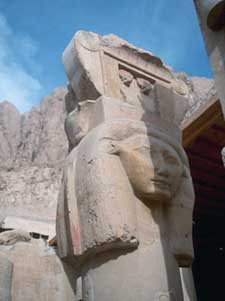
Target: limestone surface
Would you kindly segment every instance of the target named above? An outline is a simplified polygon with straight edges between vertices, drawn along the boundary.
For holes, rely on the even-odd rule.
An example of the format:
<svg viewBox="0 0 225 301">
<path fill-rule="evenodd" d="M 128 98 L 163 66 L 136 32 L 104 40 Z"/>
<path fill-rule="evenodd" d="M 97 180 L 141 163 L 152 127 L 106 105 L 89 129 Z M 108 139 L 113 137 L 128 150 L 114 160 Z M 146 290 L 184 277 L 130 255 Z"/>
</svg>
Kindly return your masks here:
<svg viewBox="0 0 225 301">
<path fill-rule="evenodd" d="M 194 192 L 187 157 L 182 147 L 181 133 L 179 126 L 184 118 L 190 99 L 190 87 L 163 64 L 161 60 L 150 53 L 137 48 L 114 36 L 102 37 L 94 33 L 78 32 L 64 51 L 63 58 L 65 69 L 69 80 L 68 93 L 66 100 L 69 115 L 66 120 L 65 127 L 70 147 L 70 153 L 67 159 L 58 203 L 56 227 L 59 256 L 70 263 L 78 273 L 77 281 L 81 278 L 83 290 L 82 300 L 130 300 L 184 300 L 179 267 L 190 267 L 193 258 L 192 235 L 192 212 L 194 201 Z"/>
<path fill-rule="evenodd" d="M 72 272 L 70 267 L 59 260 L 54 248 L 48 246 L 44 240 L 40 239 L 30 239 L 26 241 L 19 239 L 11 241 L 12 245 L 0 245 L 0 266 L 1 270 L 0 277 L 0 300 L 5 301 L 54 301 L 70 301 L 75 300 L 75 293 L 74 278 L 75 276 Z M 11 233 L 11 237 L 15 235 Z M 11 232 L 16 232 L 12 231 L 7 231 Z"/>
<path fill-rule="evenodd" d="M 22 114 L 11 104 L 7 102 L 0 103 L 0 185 L 0 220 L 2 220 L 7 216 L 19 216 L 54 222 L 55 216 L 57 197 L 61 180 L 63 162 L 68 150 L 67 141 L 64 132 L 65 106 L 63 101 L 66 89 L 59 88 L 54 90 L 51 96 L 44 97 L 39 108 L 34 108 L 29 112 Z"/>
<path fill-rule="evenodd" d="M 0 233 L 0 245 L 12 245 L 16 243 L 17 242 L 22 241 L 26 242 L 31 240 L 31 238 L 28 232 L 20 230 L 16 229 L 18 230 L 11 230 Z"/>
<path fill-rule="evenodd" d="M 58 88 L 49 96 L 43 98 L 41 106 L 32 110 L 24 114 L 20 114 L 13 104 L 6 102 L 0 102 L 0 195 L 0 220 L 2 220 L 7 216 L 19 216 L 28 217 L 36 219 L 44 219 L 48 221 L 54 221 L 56 206 L 62 175 L 62 163 L 68 151 L 68 144 L 64 128 L 64 122 L 66 114 L 66 110 L 64 100 L 66 89 Z M 215 88 L 212 80 L 201 78 L 191 78 L 184 74 L 181 74 L 177 77 L 184 80 L 189 89 L 188 108 L 185 119 L 189 118 L 210 96 L 215 94 Z M 71 150 L 75 146 L 74 135 L 69 134 L 72 122 L 75 114 L 73 110 L 76 103 L 74 94 L 72 88 L 66 95 L 67 112 L 72 112 L 66 119 L 66 128 L 67 134 L 71 136 L 69 140 Z M 87 125 L 86 119 L 87 112 L 82 117 L 83 123 Z M 85 106 L 88 111 L 88 105 Z"/>
<path fill-rule="evenodd" d="M 14 106 L 7 101 L 0 104 L 0 220 L 10 215 L 38 224 L 54 223 L 57 199 L 60 188 L 63 162 L 69 147 L 70 153 L 64 169 L 64 179 L 68 182 L 61 188 L 58 210 L 62 215 L 58 216 L 58 231 L 60 257 L 70 260 L 69 272 L 79 271 L 80 275 L 68 283 L 69 275 L 65 276 L 60 262 L 57 257 L 47 257 L 54 251 L 46 246 L 44 241 L 18 242 L 11 247 L 2 245 L 0 249 L 8 257 L 0 256 L 0 265 L 5 277 L 0 277 L 0 300 L 75 300 L 92 300 L 94 284 L 97 300 L 109 300 L 109 294 L 116 300 L 149 300 L 149 284 L 158 270 L 163 277 L 155 282 L 162 284 L 155 296 L 156 300 L 174 298 L 174 292 L 168 290 L 172 285 L 182 295 L 178 266 L 189 266 L 192 259 L 191 233 L 190 220 L 193 195 L 188 166 L 179 149 L 178 142 L 171 146 L 172 139 L 179 139 L 180 134 L 170 126 L 170 122 L 181 123 L 184 118 L 189 118 L 193 112 L 215 92 L 213 81 L 207 79 L 191 78 L 183 74 L 175 74 L 163 64 L 161 60 L 145 50 L 138 49 L 113 35 L 101 37 L 95 34 L 80 32 L 78 42 L 73 40 L 64 54 L 65 67 L 69 80 L 68 90 L 61 88 L 56 89 L 51 96 L 44 97 L 39 108 L 34 108 L 28 113 L 20 114 Z M 164 162 L 170 174 L 167 184 L 158 185 L 152 176 L 160 162 Z M 173 200 L 164 217 L 160 209 L 152 211 L 153 202 L 165 205 L 173 195 Z M 171 173 L 170 160 L 176 161 L 177 172 L 173 177 Z M 168 111 L 164 105 L 164 99 L 172 100 Z M 178 180 L 182 163 L 183 167 L 182 182 Z M 65 127 L 69 143 L 64 132 L 64 120 L 68 112 Z M 161 87 L 158 97 L 155 88 L 159 83 Z M 167 266 L 159 259 L 165 255 Z M 75 287 L 77 282 L 76 298 L 71 287 Z M 180 186 L 181 190 L 178 194 L 179 198 L 174 197 Z M 11 282 L 13 263 L 15 273 Z M 184 98 L 188 108 L 180 102 Z M 84 203 L 82 195 L 90 202 Z M 145 123 L 150 120 L 150 129 Z M 172 283 L 168 283 L 168 278 L 173 279 Z M 175 115 L 178 107 L 182 109 Z M 61 197 L 65 193 L 67 200 Z M 152 131 L 152 124 L 156 130 Z M 98 259 L 94 257 L 98 252 Z M 111 292 L 106 288 L 111 287 Z M 19 279 L 25 279 L 23 283 Z"/>
</svg>

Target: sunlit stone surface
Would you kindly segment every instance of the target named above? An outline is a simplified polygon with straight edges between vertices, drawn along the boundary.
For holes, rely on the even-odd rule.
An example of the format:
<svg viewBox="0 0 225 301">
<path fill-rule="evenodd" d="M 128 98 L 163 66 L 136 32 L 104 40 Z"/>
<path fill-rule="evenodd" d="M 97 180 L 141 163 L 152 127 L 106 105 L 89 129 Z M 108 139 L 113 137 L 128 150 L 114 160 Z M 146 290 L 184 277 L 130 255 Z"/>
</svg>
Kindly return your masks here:
<svg viewBox="0 0 225 301">
<path fill-rule="evenodd" d="M 145 51 L 134 47 L 126 42 L 113 35 L 102 37 L 94 33 L 78 32 L 65 50 L 63 60 L 69 83 L 66 104 L 68 114 L 65 125 L 70 147 L 70 151 L 64 171 L 64 176 L 58 203 L 57 218 L 57 239 L 59 256 L 71 265 L 77 275 L 77 299 L 86 301 L 151 300 L 184 300 L 179 267 L 190 267 L 193 258 L 192 239 L 192 212 L 194 195 L 187 157 L 181 145 L 181 134 L 177 125 L 181 122 L 186 111 L 189 94 L 188 88 L 182 80 L 178 80 L 170 70 L 164 66 L 160 59 Z"/>
</svg>

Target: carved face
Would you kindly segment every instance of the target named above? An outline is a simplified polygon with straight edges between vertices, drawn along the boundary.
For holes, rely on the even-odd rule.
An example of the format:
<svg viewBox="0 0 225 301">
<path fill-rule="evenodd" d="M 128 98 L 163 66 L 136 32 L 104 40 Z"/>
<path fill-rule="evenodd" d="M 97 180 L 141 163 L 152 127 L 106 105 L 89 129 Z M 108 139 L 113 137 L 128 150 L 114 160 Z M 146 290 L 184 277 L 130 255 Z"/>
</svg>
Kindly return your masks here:
<svg viewBox="0 0 225 301">
<path fill-rule="evenodd" d="M 165 202 L 170 200 L 179 187 L 184 167 L 179 155 L 173 147 L 159 139 L 142 135 L 138 135 L 127 139 L 118 145 L 118 150 L 117 152 L 120 156 L 123 165 L 129 178 L 133 188 L 137 195 L 141 198 Z"/>
<path fill-rule="evenodd" d="M 154 196 L 155 198 L 160 199 L 164 201 L 170 199 L 177 189 L 179 185 L 183 171 L 183 165 L 180 158 L 178 154 L 172 146 L 158 139 L 154 138 L 150 138 L 150 144 L 149 153 L 150 155 L 148 180 L 149 180 L 147 193 Z"/>
</svg>

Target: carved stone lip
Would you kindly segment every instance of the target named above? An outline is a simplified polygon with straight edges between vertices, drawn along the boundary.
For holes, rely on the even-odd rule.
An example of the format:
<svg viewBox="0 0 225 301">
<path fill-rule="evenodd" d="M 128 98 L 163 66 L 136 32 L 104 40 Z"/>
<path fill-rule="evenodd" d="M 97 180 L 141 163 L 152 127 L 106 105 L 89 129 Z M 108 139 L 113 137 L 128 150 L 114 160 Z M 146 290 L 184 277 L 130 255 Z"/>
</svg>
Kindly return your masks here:
<svg viewBox="0 0 225 301">
<path fill-rule="evenodd" d="M 158 178 L 154 179 L 151 179 L 151 183 L 152 182 L 155 184 L 162 186 L 167 186 L 165 187 L 170 188 L 171 184 L 170 186 L 170 183 L 169 183 L 167 178 Z"/>
</svg>

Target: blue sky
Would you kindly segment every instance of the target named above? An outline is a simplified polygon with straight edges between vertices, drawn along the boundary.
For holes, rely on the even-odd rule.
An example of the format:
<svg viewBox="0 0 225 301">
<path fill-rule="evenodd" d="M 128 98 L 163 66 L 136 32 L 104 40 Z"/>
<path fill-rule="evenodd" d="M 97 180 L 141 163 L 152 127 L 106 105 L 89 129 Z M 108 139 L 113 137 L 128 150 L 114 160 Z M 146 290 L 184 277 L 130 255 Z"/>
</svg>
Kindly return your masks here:
<svg viewBox="0 0 225 301">
<path fill-rule="evenodd" d="M 212 77 L 211 72 L 196 17 L 192 0 L 104 0 L 0 0 L 0 101 L 8 100 L 14 103 L 21 112 L 29 110 L 32 106 L 39 104 L 41 97 L 50 94 L 54 88 L 66 85 L 66 79 L 61 61 L 62 52 L 76 31 L 83 29 L 103 34 L 114 33 L 127 40 L 137 46 L 148 50 L 161 57 L 165 64 L 169 65 L 176 71 L 184 71 L 191 76 L 197 76 Z"/>
</svg>

